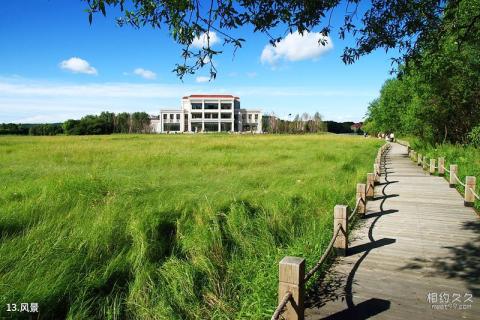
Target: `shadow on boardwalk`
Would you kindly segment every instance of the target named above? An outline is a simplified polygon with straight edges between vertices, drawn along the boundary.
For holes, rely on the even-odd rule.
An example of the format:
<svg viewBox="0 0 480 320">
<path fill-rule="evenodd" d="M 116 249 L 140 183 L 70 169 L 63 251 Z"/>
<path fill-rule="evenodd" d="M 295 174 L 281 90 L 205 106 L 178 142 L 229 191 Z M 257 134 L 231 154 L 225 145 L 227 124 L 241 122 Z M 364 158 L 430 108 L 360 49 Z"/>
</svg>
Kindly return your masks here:
<svg viewBox="0 0 480 320">
<path fill-rule="evenodd" d="M 477 220 L 462 223 L 462 230 L 472 230 L 477 236 L 475 241 L 467 242 L 461 245 L 453 246 L 445 246 L 441 247 L 449 250 L 449 254 L 442 257 L 437 257 L 432 260 L 424 259 L 420 257 L 415 258 L 401 269 L 422 269 L 427 268 L 434 269 L 427 275 L 433 276 L 439 273 L 451 279 L 454 278 L 459 279 L 465 282 L 468 289 L 475 297 L 480 297 L 480 222 Z"/>
<path fill-rule="evenodd" d="M 380 211 L 367 214 L 364 217 L 363 223 L 370 223 L 368 231 L 368 236 L 369 242 L 349 248 L 347 252 L 348 256 L 359 254 L 363 252 L 362 256 L 355 263 L 348 275 L 333 271 L 334 267 L 327 273 L 318 279 L 316 283 L 308 290 L 306 304 L 307 308 L 320 308 L 325 305 L 328 301 L 335 301 L 340 299 L 346 302 L 347 308 L 334 314 L 328 316 L 322 319 L 350 319 L 359 320 L 367 319 L 383 312 L 390 308 L 390 301 L 377 298 L 371 298 L 355 305 L 353 301 L 353 286 L 355 282 L 355 275 L 361 264 L 371 251 L 381 247 L 395 243 L 397 240 L 390 238 L 374 239 L 373 233 L 376 223 L 382 216 L 399 212 L 395 209 L 384 210 L 384 203 L 390 198 L 398 197 L 398 194 L 387 194 L 386 190 L 389 185 L 399 181 L 388 181 L 388 174 L 393 173 L 387 166 L 389 162 L 387 157 L 383 161 L 384 165 L 382 173 L 384 174 L 385 181 L 377 185 L 381 188 L 382 195 L 374 198 L 373 201 L 381 201 L 380 206 Z M 366 222 L 372 218 L 373 222 Z M 344 290 L 340 289 L 344 286 Z"/>
<path fill-rule="evenodd" d="M 448 320 L 453 319 L 479 319 L 480 309 L 478 298 L 480 294 L 480 221 L 471 208 L 464 207 L 462 198 L 455 189 L 450 188 L 444 178 L 428 174 L 408 158 L 406 148 L 393 143 L 382 168 L 381 183 L 375 187 L 376 199 L 367 203 L 367 215 L 361 220 L 352 235 L 347 256 L 336 259 L 334 263 L 308 291 L 306 318 L 311 320 L 330 319 L 364 319 L 371 318 L 387 320 L 414 319 Z M 434 293 L 452 298 L 454 293 L 463 295 L 462 305 L 446 305 L 432 298 Z"/>
</svg>

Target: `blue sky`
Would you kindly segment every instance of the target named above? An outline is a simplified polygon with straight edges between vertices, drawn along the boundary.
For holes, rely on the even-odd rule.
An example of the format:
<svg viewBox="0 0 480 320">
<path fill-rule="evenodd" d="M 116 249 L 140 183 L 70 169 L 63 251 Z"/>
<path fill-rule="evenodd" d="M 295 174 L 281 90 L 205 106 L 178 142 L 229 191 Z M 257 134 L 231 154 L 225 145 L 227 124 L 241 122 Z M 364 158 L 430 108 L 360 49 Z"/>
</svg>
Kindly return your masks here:
<svg viewBox="0 0 480 320">
<path fill-rule="evenodd" d="M 85 3 L 79 0 L 26 0 L 4 2 L 0 11 L 0 122 L 56 122 L 106 110 L 116 112 L 144 111 L 157 115 L 160 108 L 178 108 L 181 96 L 196 93 L 231 93 L 240 96 L 242 107 L 260 108 L 267 113 L 273 112 L 283 118 L 290 113 L 319 112 L 328 120 L 347 121 L 359 121 L 364 116 L 368 103 L 377 96 L 384 81 L 390 77 L 390 56 L 379 50 L 351 65 L 344 65 L 340 59 L 344 46 L 352 43 L 352 39 L 341 41 L 333 32 L 327 49 L 314 46 L 315 34 L 310 34 L 311 40 L 292 35 L 276 48 L 268 48 L 268 37 L 262 34 L 254 34 L 247 28 L 234 33 L 246 39 L 246 44 L 233 57 L 232 48 L 222 48 L 221 36 L 213 48 L 224 50 L 224 54 L 214 60 L 218 70 L 217 80 L 204 82 L 209 73 L 207 68 L 180 81 L 172 71 L 176 63 L 180 61 L 181 47 L 170 39 L 166 30 L 138 29 L 116 26 L 114 19 L 118 14 L 110 9 L 106 18 L 98 14 L 90 27 Z M 333 25 L 339 26 L 342 18 L 334 16 Z"/>
</svg>

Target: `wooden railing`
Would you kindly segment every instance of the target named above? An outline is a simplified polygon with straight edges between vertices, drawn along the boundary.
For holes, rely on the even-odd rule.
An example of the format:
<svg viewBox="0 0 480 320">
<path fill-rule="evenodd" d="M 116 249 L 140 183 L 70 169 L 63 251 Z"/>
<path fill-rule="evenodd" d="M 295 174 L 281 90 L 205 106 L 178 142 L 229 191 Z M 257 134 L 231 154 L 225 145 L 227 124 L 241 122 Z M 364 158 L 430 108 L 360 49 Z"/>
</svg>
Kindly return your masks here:
<svg viewBox="0 0 480 320">
<path fill-rule="evenodd" d="M 333 236 L 323 254 L 316 264 L 305 274 L 305 258 L 287 256 L 282 259 L 279 264 L 279 275 L 278 304 L 276 309 L 271 318 L 273 320 L 281 319 L 294 320 L 304 319 L 304 315 L 305 285 L 321 267 L 333 251 L 340 255 L 346 255 L 348 247 L 348 228 L 349 222 L 357 216 L 363 217 L 366 212 L 366 201 L 374 198 L 374 185 L 380 181 L 381 169 L 381 163 L 384 154 L 389 148 L 390 144 L 384 144 L 378 151 L 373 168 L 375 172 L 367 174 L 367 184 L 358 183 L 356 189 L 356 204 L 350 215 L 348 215 L 348 206 L 344 205 L 335 205 L 334 211 Z"/>
<path fill-rule="evenodd" d="M 439 157 L 438 159 L 432 158 L 428 159 L 425 155 L 418 153 L 414 150 L 407 144 L 408 151 L 409 157 L 425 170 L 427 170 L 432 175 L 436 173 L 438 168 L 438 176 L 444 176 L 446 171 L 449 175 L 449 181 L 450 187 L 455 188 L 459 184 L 464 187 L 464 205 L 469 207 L 473 207 L 475 203 L 475 200 L 480 200 L 479 194 L 476 191 L 476 176 L 465 176 L 465 182 L 462 182 L 458 176 L 458 165 L 454 164 L 450 164 L 450 169 L 445 168 L 445 157 Z"/>
</svg>

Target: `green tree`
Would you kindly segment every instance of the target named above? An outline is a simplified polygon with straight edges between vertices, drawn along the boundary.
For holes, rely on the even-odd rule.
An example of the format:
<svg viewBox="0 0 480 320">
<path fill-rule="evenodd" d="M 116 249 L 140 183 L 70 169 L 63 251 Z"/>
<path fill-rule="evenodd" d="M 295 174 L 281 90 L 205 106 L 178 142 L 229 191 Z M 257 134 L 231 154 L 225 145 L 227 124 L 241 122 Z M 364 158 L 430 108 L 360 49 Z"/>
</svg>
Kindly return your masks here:
<svg viewBox="0 0 480 320">
<path fill-rule="evenodd" d="M 418 136 L 432 143 L 445 142 L 457 142 L 464 143 L 468 142 L 468 133 L 480 123 L 480 93 L 478 89 L 480 85 L 480 31 L 478 23 L 480 19 L 480 0 L 475 0 L 469 1 L 459 1 L 455 7 L 449 7 L 445 12 L 440 28 L 441 32 L 436 33 L 435 41 L 423 43 L 419 55 L 419 59 L 405 63 L 396 79 L 388 80 L 383 87 L 379 99 L 369 106 L 367 124 L 366 128 L 371 131 L 391 131 Z"/>
<path fill-rule="evenodd" d="M 129 127 L 130 129 L 130 114 L 124 112 L 116 115 L 115 120 L 115 126 L 114 132 L 117 133 L 128 133 L 130 132 Z"/>
</svg>

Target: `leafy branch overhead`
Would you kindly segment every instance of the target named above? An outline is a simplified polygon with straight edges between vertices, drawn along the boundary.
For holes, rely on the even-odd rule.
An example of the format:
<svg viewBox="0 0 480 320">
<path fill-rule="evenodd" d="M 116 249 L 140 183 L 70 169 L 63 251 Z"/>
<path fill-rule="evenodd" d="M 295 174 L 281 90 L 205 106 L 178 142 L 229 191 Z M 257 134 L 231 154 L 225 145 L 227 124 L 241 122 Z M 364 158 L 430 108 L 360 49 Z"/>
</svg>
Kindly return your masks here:
<svg viewBox="0 0 480 320">
<path fill-rule="evenodd" d="M 128 25 L 138 28 L 146 26 L 168 29 L 171 36 L 177 43 L 183 46 L 181 63 L 177 63 L 174 70 L 180 78 L 193 73 L 209 64 L 211 77 L 215 79 L 217 71 L 212 59 L 223 52 L 212 48 L 210 37 L 212 31 L 222 36 L 225 45 L 231 45 L 235 51 L 241 47 L 245 40 L 234 35 L 233 30 L 252 25 L 255 32 L 259 32 L 268 35 L 273 46 L 287 34 L 298 30 L 300 34 L 314 29 L 321 31 L 323 37 L 319 41 L 319 45 L 324 45 L 324 37 L 335 31 L 341 39 L 350 34 L 356 39 L 355 46 L 345 48 L 341 58 L 345 64 L 352 64 L 362 56 L 370 53 L 376 49 L 397 49 L 400 55 L 393 60 L 398 63 L 416 59 L 423 47 L 433 48 L 438 37 L 442 35 L 444 12 L 454 12 L 464 0 L 441 1 L 437 0 L 374 0 L 370 1 L 352 0 L 343 1 L 337 0 L 310 1 L 300 0 L 84 0 L 88 5 L 89 20 L 92 24 L 94 14 L 100 13 L 106 16 L 108 7 L 117 7 L 121 13 L 116 22 L 121 26 Z M 478 27 L 480 16 L 476 16 L 468 25 L 457 25 L 459 44 L 471 29 Z M 344 18 L 341 25 L 332 25 L 332 16 L 337 10 Z M 200 48 L 192 47 L 193 41 L 205 35 L 205 41 Z M 369 5 L 365 10 L 363 4 Z"/>
</svg>

